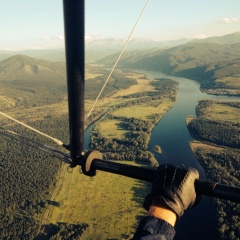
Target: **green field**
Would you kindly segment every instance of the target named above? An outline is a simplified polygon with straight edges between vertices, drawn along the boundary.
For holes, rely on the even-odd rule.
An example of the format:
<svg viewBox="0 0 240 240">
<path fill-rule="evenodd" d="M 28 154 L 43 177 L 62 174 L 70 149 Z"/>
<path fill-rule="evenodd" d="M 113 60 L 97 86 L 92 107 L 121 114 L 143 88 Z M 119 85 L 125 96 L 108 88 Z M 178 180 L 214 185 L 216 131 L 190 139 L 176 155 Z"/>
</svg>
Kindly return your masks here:
<svg viewBox="0 0 240 240">
<path fill-rule="evenodd" d="M 206 107 L 202 108 L 200 116 L 202 117 L 216 121 L 225 121 L 233 123 L 240 123 L 240 107 L 232 106 L 227 102 L 215 101 L 208 101 L 210 104 Z"/>
<path fill-rule="evenodd" d="M 60 207 L 56 206 L 48 205 L 48 209 L 42 222 L 48 224 L 60 222 L 74 224 L 85 223 L 89 224 L 89 226 L 84 234 L 84 239 L 120 239 L 124 236 L 129 237 L 133 234 L 140 218 L 147 214 L 141 205 L 150 188 L 149 184 L 133 179 L 108 173 L 100 172 L 94 177 L 88 177 L 79 173 L 78 169 L 74 169 L 73 173 L 69 173 L 64 169 L 59 180 L 60 187 L 57 187 L 54 194 L 54 197 L 50 199 L 55 202 L 61 202 Z"/>
<path fill-rule="evenodd" d="M 233 88 L 239 89 L 240 87 L 240 74 L 237 75 L 226 77 L 219 79 L 216 80 L 215 83 L 222 83 L 227 86 Z"/>
<path fill-rule="evenodd" d="M 170 98 L 165 98 L 160 101 L 151 101 L 151 105 L 148 103 L 144 103 L 140 105 L 136 105 L 119 109 L 111 113 L 115 116 L 121 116 L 129 118 L 133 117 L 137 119 L 146 120 L 152 120 L 152 116 L 157 113 L 159 114 L 163 114 L 167 111 L 174 105 L 175 101 Z M 154 105 L 156 106 L 151 106 Z"/>
</svg>

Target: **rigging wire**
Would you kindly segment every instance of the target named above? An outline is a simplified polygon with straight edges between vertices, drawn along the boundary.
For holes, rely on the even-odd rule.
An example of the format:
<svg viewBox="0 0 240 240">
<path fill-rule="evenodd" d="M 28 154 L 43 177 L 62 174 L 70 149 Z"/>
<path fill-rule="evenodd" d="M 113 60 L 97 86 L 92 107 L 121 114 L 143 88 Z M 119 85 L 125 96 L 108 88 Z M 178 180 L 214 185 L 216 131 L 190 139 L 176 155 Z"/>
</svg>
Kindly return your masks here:
<svg viewBox="0 0 240 240">
<path fill-rule="evenodd" d="M 48 138 L 55 142 L 56 144 L 60 146 L 64 146 L 64 143 L 56 138 L 52 137 L 51 136 L 44 133 L 24 123 L 15 119 L 0 111 L 0 114 L 9 119 L 29 129 L 35 132 Z"/>
<path fill-rule="evenodd" d="M 12 140 L 18 141 L 28 146 L 32 147 L 45 153 L 53 157 L 57 158 L 62 161 L 66 163 L 71 164 L 70 155 L 52 147 L 45 144 L 42 144 L 38 142 L 21 135 L 15 132 L 0 127 L 0 134 L 4 135 L 4 136 L 9 138 Z"/>
<path fill-rule="evenodd" d="M 96 99 L 87 115 L 86 114 L 85 121 L 86 121 L 91 114 L 102 93 L 112 74 L 122 55 L 125 50 L 132 35 L 137 25 L 144 13 L 147 7 L 150 2 L 150 0 L 148 0 L 139 16 L 128 37 L 120 53 L 107 78 L 99 94 Z"/>
</svg>

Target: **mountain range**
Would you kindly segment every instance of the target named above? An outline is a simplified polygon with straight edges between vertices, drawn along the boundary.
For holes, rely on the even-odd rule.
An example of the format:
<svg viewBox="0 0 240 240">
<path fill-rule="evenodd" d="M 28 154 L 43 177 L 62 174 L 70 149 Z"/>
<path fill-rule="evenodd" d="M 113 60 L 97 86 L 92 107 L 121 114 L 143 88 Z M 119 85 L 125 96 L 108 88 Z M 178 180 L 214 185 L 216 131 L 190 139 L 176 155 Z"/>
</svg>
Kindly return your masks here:
<svg viewBox="0 0 240 240">
<path fill-rule="evenodd" d="M 126 51 L 144 51 L 153 49 L 158 50 L 166 49 L 174 47 L 188 43 L 204 43 L 229 44 L 240 43 L 240 32 L 235 33 L 229 34 L 223 36 L 217 37 L 213 37 L 202 39 L 194 39 L 184 38 L 176 40 L 164 41 L 156 41 L 149 39 L 138 38 L 130 40 L 128 45 Z M 86 40 L 85 47 L 86 45 L 85 62 L 93 62 L 118 52 L 123 48 L 126 39 L 118 38 L 107 38 L 109 39 L 104 39 Z M 55 62 L 65 62 L 65 53 L 64 49 L 49 49 L 45 50 L 37 50 L 13 51 L 6 51 L 0 50 L 0 61 L 14 55 L 19 54 L 26 55 L 35 58 Z"/>
<path fill-rule="evenodd" d="M 237 87 L 236 82 L 240 81 L 240 32 L 232 34 L 203 40 L 199 42 L 194 41 L 169 48 L 155 48 L 139 50 L 126 51 L 120 60 L 118 66 L 125 68 L 139 69 L 160 71 L 169 75 L 174 75 L 193 79 L 203 82 L 207 82 L 209 86 L 214 87 L 214 83 L 217 79 L 221 79 L 232 76 L 231 82 Z M 66 80 L 65 67 L 65 63 L 42 60 L 19 54 L 0 61 L 0 82 L 8 81 L 20 81 L 21 79 L 30 84 L 31 80 L 44 82 L 50 79 L 57 84 L 59 81 L 63 84 Z M 120 53 L 115 53 L 94 62 L 105 67 L 112 67 L 117 58 Z M 53 56 L 64 54 L 63 50 L 53 50 L 49 52 L 46 50 L 44 51 L 26 51 L 27 54 L 38 56 L 46 56 L 54 58 Z M 1 55 L 7 57 L 9 53 L 5 53 Z M 222 86 L 226 87 L 227 81 L 225 85 L 222 81 Z M 102 50 L 97 50 L 99 55 Z M 110 50 L 104 52 L 110 53 Z M 94 52 L 96 50 L 90 50 Z"/>
<path fill-rule="evenodd" d="M 234 74 L 240 73 L 240 67 L 238 64 L 240 57 L 240 37 L 237 44 L 236 42 L 236 37 L 240 35 L 239 33 L 232 35 L 234 40 L 229 42 L 230 36 L 225 36 L 222 40 L 216 37 L 217 41 L 235 43 L 231 44 L 225 44 L 213 43 L 212 37 L 210 42 L 205 41 L 199 42 L 191 42 L 171 48 L 151 51 L 150 50 L 142 51 L 129 51 L 124 54 L 119 62 L 119 67 L 141 69 L 159 71 L 170 75 L 174 75 L 191 78 L 197 80 L 216 79 L 216 77 L 223 77 Z M 117 58 L 118 54 L 115 54 L 96 61 L 99 64 L 110 67 Z M 214 71 L 218 70 L 218 74 Z M 220 70 L 224 67 L 225 70 Z"/>
</svg>

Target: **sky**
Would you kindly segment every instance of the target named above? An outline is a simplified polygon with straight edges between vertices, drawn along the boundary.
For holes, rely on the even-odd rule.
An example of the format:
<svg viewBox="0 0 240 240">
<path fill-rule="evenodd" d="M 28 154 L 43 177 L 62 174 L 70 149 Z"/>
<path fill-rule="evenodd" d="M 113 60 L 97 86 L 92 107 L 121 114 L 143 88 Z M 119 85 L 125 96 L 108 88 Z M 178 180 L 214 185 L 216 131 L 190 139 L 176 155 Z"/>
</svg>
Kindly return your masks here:
<svg viewBox="0 0 240 240">
<path fill-rule="evenodd" d="M 133 38 L 146 38 L 161 41 L 174 40 L 182 38 L 203 38 L 213 36 L 221 36 L 235 32 L 240 31 L 240 0 L 155 0 L 151 0 L 132 37 Z M 0 3 L 0 50 L 15 50 L 38 49 L 63 48 L 64 44 L 63 9 L 61 0 L 2 0 Z M 131 31 L 147 0 L 85 0 L 85 7 L 86 11 L 85 16 L 85 35 L 87 40 L 102 38 L 126 38 Z"/>
</svg>

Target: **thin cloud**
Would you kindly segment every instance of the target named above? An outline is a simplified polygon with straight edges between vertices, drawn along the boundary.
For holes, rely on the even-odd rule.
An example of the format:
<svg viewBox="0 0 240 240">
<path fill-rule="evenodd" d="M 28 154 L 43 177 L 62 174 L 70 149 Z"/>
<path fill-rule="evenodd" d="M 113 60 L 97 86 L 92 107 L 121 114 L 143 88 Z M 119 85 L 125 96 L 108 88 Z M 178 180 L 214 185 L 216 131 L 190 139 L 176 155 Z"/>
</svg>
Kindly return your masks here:
<svg viewBox="0 0 240 240">
<path fill-rule="evenodd" d="M 240 23 L 240 18 L 224 18 L 219 20 L 218 19 L 218 23 L 229 24 L 233 24 Z"/>
<path fill-rule="evenodd" d="M 40 50 L 45 49 L 41 46 L 35 46 L 37 45 L 33 46 L 25 46 L 24 49 L 27 50 Z"/>
<path fill-rule="evenodd" d="M 121 35 L 107 36 L 100 35 L 94 34 L 92 34 L 86 33 L 85 36 L 85 40 L 88 41 L 96 40 L 107 39 L 114 39 L 118 40 L 121 39 L 125 39 L 127 38 Z"/>
<path fill-rule="evenodd" d="M 44 40 L 48 40 L 46 41 L 51 40 L 64 40 L 64 36 L 60 36 L 62 35 L 58 36 L 53 36 L 51 37 L 47 36 L 41 38 Z"/>
</svg>

